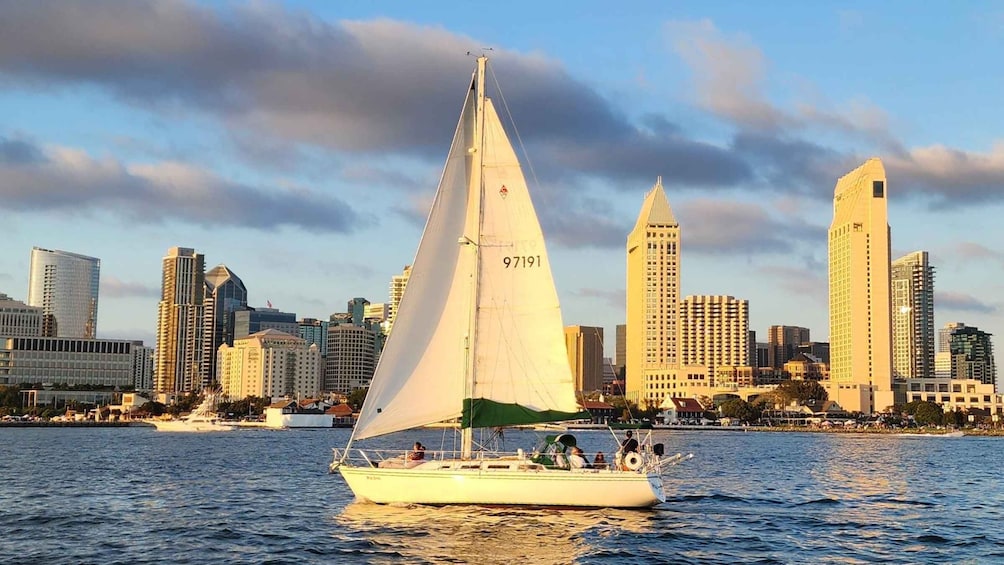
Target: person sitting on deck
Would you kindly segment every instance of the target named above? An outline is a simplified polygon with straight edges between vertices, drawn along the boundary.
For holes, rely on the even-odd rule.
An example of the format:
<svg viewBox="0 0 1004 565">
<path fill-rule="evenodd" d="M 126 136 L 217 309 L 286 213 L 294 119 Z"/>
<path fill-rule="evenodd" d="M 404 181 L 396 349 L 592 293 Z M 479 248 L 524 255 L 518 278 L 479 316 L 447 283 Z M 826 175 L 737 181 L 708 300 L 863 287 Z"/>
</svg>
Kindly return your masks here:
<svg viewBox="0 0 1004 565">
<path fill-rule="evenodd" d="M 621 450 L 625 455 L 630 452 L 637 452 L 639 444 L 637 440 L 633 438 L 633 433 L 630 429 L 626 433 L 626 439 L 622 442 L 621 446 Z"/>
<path fill-rule="evenodd" d="M 414 445 L 413 449 L 408 455 L 408 460 L 415 461 L 424 460 L 425 456 L 425 447 L 421 443 L 416 441 Z"/>
<path fill-rule="evenodd" d="M 589 464 L 583 456 L 583 451 L 578 447 L 573 447 L 569 459 L 570 469 L 576 469 L 589 468 Z"/>
<path fill-rule="evenodd" d="M 607 469 L 607 464 L 603 452 L 597 452 L 594 458 L 593 463 L 593 468 L 600 469 Z"/>
</svg>

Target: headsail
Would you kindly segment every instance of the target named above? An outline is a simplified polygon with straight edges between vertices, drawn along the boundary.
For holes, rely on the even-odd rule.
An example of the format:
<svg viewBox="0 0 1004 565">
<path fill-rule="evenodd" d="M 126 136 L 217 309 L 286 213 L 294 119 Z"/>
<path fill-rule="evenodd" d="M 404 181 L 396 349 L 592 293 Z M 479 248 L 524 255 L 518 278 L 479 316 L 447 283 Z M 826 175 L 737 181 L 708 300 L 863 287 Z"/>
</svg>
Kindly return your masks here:
<svg viewBox="0 0 1004 565">
<path fill-rule="evenodd" d="M 473 89 L 468 93 L 436 197 L 389 340 L 382 355 L 353 436 L 362 439 L 463 416 L 463 427 L 480 427 L 561 420 L 582 417 L 574 397 L 574 385 L 564 346 L 561 316 L 543 236 L 519 163 L 490 100 L 484 98 L 483 115 L 477 116 L 477 92 Z M 476 136 L 480 117 L 484 134 Z"/>
</svg>

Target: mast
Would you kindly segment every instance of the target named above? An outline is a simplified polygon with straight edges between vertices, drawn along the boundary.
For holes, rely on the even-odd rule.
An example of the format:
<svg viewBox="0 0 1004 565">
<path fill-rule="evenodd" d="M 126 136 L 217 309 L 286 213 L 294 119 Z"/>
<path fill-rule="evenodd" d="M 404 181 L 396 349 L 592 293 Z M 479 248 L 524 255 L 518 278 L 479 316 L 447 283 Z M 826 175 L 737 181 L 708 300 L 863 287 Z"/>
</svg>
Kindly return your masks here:
<svg viewBox="0 0 1004 565">
<path fill-rule="evenodd" d="M 470 246 L 474 254 L 474 267 L 472 275 L 469 328 L 465 346 L 467 360 L 465 382 L 465 399 L 471 399 L 472 411 L 475 376 L 477 323 L 479 289 L 481 276 L 480 249 L 481 228 L 483 217 L 482 201 L 484 188 L 483 175 L 483 158 L 485 127 L 485 81 L 487 57 L 483 55 L 477 58 L 477 68 L 475 78 L 476 85 L 474 146 L 469 149 L 472 156 L 470 181 L 469 182 L 470 210 L 476 210 L 476 216 L 469 229 L 473 229 L 463 243 Z M 471 459 L 473 450 L 473 427 L 462 428 L 461 459 Z"/>
</svg>

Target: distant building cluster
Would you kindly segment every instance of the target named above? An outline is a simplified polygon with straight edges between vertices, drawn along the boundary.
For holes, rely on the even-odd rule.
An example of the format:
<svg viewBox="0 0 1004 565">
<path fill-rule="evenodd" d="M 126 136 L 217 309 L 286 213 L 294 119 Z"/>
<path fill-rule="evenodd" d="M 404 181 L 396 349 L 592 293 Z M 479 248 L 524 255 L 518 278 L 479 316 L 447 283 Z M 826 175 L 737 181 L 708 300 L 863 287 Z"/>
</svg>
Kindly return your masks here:
<svg viewBox="0 0 1004 565">
<path fill-rule="evenodd" d="M 828 238 L 829 342 L 812 341 L 809 328 L 792 325 L 771 325 L 763 342 L 749 326 L 749 300 L 726 295 L 681 295 L 683 233 L 659 178 L 645 197 L 638 217 L 626 240 L 626 323 L 616 326 L 614 358 L 604 358 L 604 328 L 579 325 L 565 327 L 565 344 L 577 392 L 622 395 L 646 407 L 679 410 L 684 398 L 754 398 L 786 380 L 818 380 L 843 410 L 871 413 L 911 400 L 928 400 L 952 408 L 978 409 L 1001 416 L 1002 404 L 990 333 L 956 321 L 935 332 L 934 269 L 925 250 L 891 258 L 887 179 L 881 160 L 871 159 L 836 181 Z M 349 299 L 345 312 L 332 313 L 327 319 L 304 317 L 272 307 L 249 307 L 249 291 L 239 276 L 223 263 L 207 271 L 204 255 L 191 248 L 171 247 L 163 259 L 155 349 L 137 341 L 96 339 L 100 270 L 99 258 L 36 247 L 31 250 L 28 299 L 22 303 L 0 292 L 0 384 L 45 384 L 126 387 L 172 395 L 219 386 L 229 397 L 313 398 L 323 394 L 344 395 L 369 386 L 386 339 L 391 334 L 411 275 L 410 265 L 390 277 L 386 302 L 372 303 L 360 297 Z"/>
<path fill-rule="evenodd" d="M 924 250 L 892 260 L 887 206 L 888 190 L 885 171 L 880 159 L 870 159 L 838 180 L 834 189 L 832 222 L 828 231 L 829 342 L 811 342 L 809 328 L 785 325 L 770 326 L 766 342 L 756 342 L 756 333 L 749 329 L 748 301 L 728 296 L 680 296 L 682 229 L 669 204 L 660 178 L 646 196 L 626 247 L 627 275 L 626 324 L 617 328 L 616 362 L 618 369 L 614 385 L 621 384 L 624 395 L 642 405 L 672 408 L 666 399 L 704 397 L 718 401 L 732 397 L 753 398 L 785 380 L 817 380 L 843 409 L 869 414 L 917 396 L 913 392 L 939 392 L 930 396 L 955 407 L 964 398 L 997 407 L 984 392 L 995 389 L 1000 392 L 989 334 L 956 322 L 939 332 L 939 349 L 934 348 L 934 271 Z M 968 382 L 981 383 L 980 394 L 952 396 L 951 391 L 974 388 Z"/>
</svg>

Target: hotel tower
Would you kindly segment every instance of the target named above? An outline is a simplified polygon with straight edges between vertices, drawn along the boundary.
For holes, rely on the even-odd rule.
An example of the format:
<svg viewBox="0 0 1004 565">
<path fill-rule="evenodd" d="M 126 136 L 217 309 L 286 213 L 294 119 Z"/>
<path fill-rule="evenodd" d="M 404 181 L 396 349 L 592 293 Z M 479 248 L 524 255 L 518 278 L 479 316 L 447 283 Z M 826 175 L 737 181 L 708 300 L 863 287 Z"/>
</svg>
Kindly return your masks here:
<svg viewBox="0 0 1004 565">
<path fill-rule="evenodd" d="M 100 259 L 63 251 L 33 247 L 31 251 L 27 305 L 43 308 L 43 336 L 92 339 L 96 337 L 96 328 L 99 290 Z"/>
<path fill-rule="evenodd" d="M 835 187 L 833 219 L 828 234 L 829 280 L 830 380 L 841 398 L 830 396 L 848 410 L 869 413 L 883 410 L 892 403 L 892 370 L 890 276 L 890 231 L 887 218 L 887 190 L 885 170 L 879 158 L 871 158 L 862 165 L 839 179 Z M 858 391 L 856 399 L 842 397 L 852 389 Z"/>
<path fill-rule="evenodd" d="M 188 392 L 199 389 L 203 383 L 201 371 L 203 336 L 203 304 L 205 293 L 205 269 L 204 256 L 190 248 L 172 247 L 163 259 L 162 297 L 159 303 L 154 389 L 159 392 Z"/>
<path fill-rule="evenodd" d="M 626 308 L 627 324 L 626 347 L 626 373 L 625 394 L 629 399 L 640 401 L 645 383 L 645 370 L 675 368 L 679 365 L 678 344 L 679 337 L 680 271 L 680 229 L 671 208 L 659 177 L 655 185 L 646 196 L 636 223 L 627 240 L 627 287 Z"/>
</svg>

